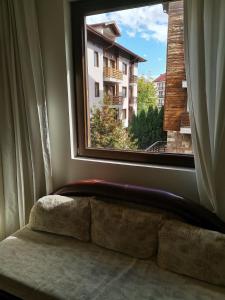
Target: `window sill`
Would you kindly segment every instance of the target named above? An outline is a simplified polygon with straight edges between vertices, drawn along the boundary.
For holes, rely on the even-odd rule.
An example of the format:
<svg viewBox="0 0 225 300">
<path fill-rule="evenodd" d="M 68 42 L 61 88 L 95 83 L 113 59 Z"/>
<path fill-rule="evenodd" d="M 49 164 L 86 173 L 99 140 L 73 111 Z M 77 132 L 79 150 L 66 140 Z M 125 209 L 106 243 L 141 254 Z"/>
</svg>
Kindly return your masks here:
<svg viewBox="0 0 225 300">
<path fill-rule="evenodd" d="M 105 159 L 92 158 L 88 157 L 74 156 L 76 157 L 72 157 L 72 160 L 76 161 L 80 161 L 96 163 L 115 165 L 127 166 L 132 167 L 148 168 L 155 169 L 169 170 L 178 171 L 183 171 L 188 172 L 195 173 L 195 168 L 187 167 L 169 166 L 165 165 L 161 165 L 146 163 L 131 162 L 115 160 Z"/>
</svg>

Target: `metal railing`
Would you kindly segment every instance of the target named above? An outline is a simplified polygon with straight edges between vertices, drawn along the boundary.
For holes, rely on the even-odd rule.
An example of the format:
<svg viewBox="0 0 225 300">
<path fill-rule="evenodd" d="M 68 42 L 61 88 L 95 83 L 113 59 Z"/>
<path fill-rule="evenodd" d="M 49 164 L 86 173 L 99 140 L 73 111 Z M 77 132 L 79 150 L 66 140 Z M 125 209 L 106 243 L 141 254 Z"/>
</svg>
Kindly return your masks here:
<svg viewBox="0 0 225 300">
<path fill-rule="evenodd" d="M 118 80 L 122 80 L 123 78 L 123 73 L 119 70 L 114 68 L 108 67 L 104 67 L 103 70 L 103 74 L 104 78 L 112 78 Z"/>
<path fill-rule="evenodd" d="M 144 150 L 147 152 L 152 152 L 156 153 L 157 151 L 157 153 L 166 152 L 167 146 L 167 141 L 157 141 L 151 145 L 147 148 Z"/>
</svg>

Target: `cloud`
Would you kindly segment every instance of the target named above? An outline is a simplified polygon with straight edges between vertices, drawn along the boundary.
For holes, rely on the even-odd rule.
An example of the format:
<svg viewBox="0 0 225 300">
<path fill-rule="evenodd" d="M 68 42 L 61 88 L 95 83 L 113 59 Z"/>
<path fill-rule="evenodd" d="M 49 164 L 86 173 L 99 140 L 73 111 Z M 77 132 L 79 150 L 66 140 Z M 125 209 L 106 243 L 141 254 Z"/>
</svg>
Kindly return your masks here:
<svg viewBox="0 0 225 300">
<path fill-rule="evenodd" d="M 136 32 L 132 31 L 126 31 L 127 35 L 132 38 L 136 36 Z"/>
<path fill-rule="evenodd" d="M 110 21 L 114 20 L 120 28 L 124 26 L 129 37 L 134 37 L 137 35 L 146 40 L 152 39 L 161 42 L 165 43 L 167 40 L 167 30 L 168 18 L 167 14 L 163 12 L 162 4 L 157 4 L 159 5 L 155 5 L 124 10 L 108 13 L 90 16 L 86 18 L 88 24 L 98 23 L 103 22 Z"/>
<path fill-rule="evenodd" d="M 148 41 L 150 40 L 151 36 L 149 33 L 143 32 L 139 35 L 142 37 L 142 38 Z"/>
</svg>

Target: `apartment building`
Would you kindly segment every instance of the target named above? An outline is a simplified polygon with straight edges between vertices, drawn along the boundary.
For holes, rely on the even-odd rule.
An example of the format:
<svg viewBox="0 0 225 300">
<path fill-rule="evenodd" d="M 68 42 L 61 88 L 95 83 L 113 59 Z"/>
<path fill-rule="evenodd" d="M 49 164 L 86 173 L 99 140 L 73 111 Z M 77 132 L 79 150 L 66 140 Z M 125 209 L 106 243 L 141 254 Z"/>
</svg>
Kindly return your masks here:
<svg viewBox="0 0 225 300">
<path fill-rule="evenodd" d="M 166 73 L 162 73 L 164 74 L 160 74 L 160 76 L 159 76 L 153 81 L 155 85 L 157 93 L 157 105 L 160 110 L 162 106 L 164 106 L 165 91 L 166 81 Z"/>
<path fill-rule="evenodd" d="M 177 1 L 175 2 L 169 2 L 164 5 L 164 9 L 168 14 L 168 34 L 167 57 L 167 61 L 166 84 L 165 89 L 166 91 L 164 109 L 164 130 L 167 131 L 167 151 L 179 153 L 192 153 L 192 146 L 190 122 L 189 117 L 187 101 L 187 93 L 186 78 L 184 56 L 184 36 L 183 29 L 184 25 L 183 14 L 183 1 Z"/>
<path fill-rule="evenodd" d="M 122 120 L 124 127 L 128 127 L 129 121 L 133 115 L 137 113 L 137 89 L 138 67 L 138 63 L 146 61 L 145 59 L 134 53 L 116 42 L 117 37 L 121 35 L 120 31 L 117 25 L 114 21 L 109 22 L 87 25 L 87 50 L 88 72 L 88 90 L 89 112 L 91 113 L 95 107 L 101 107 L 103 104 L 103 100 L 106 96 L 108 100 L 107 104 L 116 110 L 118 119 Z"/>
</svg>

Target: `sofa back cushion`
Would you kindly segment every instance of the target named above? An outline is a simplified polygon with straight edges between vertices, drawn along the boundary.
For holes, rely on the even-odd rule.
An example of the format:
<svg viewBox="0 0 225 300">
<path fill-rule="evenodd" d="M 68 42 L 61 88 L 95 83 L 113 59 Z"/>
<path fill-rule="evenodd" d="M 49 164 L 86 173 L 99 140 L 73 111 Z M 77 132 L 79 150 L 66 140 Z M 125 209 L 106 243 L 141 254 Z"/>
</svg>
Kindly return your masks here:
<svg viewBox="0 0 225 300">
<path fill-rule="evenodd" d="M 158 263 L 160 267 L 182 274 L 211 283 L 221 285 L 225 285 L 225 235 L 217 232 L 199 228 L 188 224 L 173 220 L 166 221 L 159 232 L 159 248 L 157 258 Z"/>
<path fill-rule="evenodd" d="M 91 218 L 90 213 L 90 197 L 74 197 L 72 198 L 63 196 L 55 195 L 50 195 L 41 198 L 36 202 L 31 211 L 30 215 L 29 224 L 28 226 L 33 230 L 39 230 L 62 235 L 71 236 L 84 241 L 90 241 L 90 222 Z"/>
<path fill-rule="evenodd" d="M 158 241 L 158 230 L 164 216 L 156 213 L 146 212 L 136 208 L 131 208 L 124 205 L 111 203 L 99 200 L 91 199 L 92 223 L 91 234 L 92 240 L 95 244 L 139 258 L 143 258 L 147 259 L 156 254 Z"/>
</svg>

